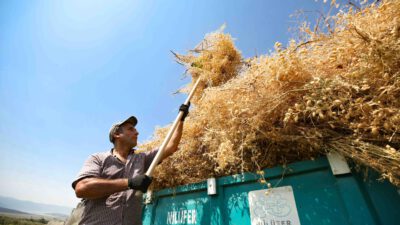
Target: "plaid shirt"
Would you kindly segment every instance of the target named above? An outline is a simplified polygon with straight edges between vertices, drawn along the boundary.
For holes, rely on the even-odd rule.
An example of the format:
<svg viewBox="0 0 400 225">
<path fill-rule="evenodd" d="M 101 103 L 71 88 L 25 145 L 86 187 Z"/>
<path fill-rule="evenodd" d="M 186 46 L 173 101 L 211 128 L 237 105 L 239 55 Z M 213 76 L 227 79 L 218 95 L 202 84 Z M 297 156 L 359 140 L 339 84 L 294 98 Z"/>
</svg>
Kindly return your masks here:
<svg viewBox="0 0 400 225">
<path fill-rule="evenodd" d="M 134 190 L 127 190 L 125 191 L 118 192 L 109 196 L 97 199 L 85 199 L 85 208 L 83 212 L 82 219 L 79 224 L 84 225 L 114 225 L 142 225 L 142 193 Z M 112 155 L 112 150 L 107 152 L 92 154 L 85 162 L 75 181 L 72 183 L 73 189 L 79 180 L 90 177 L 109 179 L 130 178 L 145 173 L 159 150 L 154 150 L 142 153 L 135 154 L 133 149 L 128 156 L 126 164 L 122 163 L 119 159 Z"/>
</svg>

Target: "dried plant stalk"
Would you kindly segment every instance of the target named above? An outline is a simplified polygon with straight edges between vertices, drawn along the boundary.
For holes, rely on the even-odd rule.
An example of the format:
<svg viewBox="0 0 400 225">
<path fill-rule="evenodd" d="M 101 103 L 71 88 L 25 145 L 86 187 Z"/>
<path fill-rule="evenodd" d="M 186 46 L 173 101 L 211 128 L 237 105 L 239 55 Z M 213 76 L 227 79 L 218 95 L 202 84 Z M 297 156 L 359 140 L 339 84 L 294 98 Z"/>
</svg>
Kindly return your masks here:
<svg viewBox="0 0 400 225">
<path fill-rule="evenodd" d="M 207 35 L 203 42 L 187 55 L 176 55 L 178 61 L 184 65 L 195 81 L 199 76 L 204 78 L 203 90 L 197 93 L 192 111 L 186 121 L 180 150 L 156 168 L 153 188 L 162 188 L 201 181 L 212 176 L 221 176 L 250 171 L 258 171 L 264 168 L 312 158 L 325 154 L 327 150 L 336 150 L 360 164 L 366 165 L 381 173 L 382 177 L 400 187 L 399 149 L 400 144 L 400 71 L 400 1 L 388 0 L 378 4 L 366 5 L 359 9 L 345 8 L 338 14 L 331 18 L 328 32 L 312 29 L 306 26 L 302 27 L 301 42 L 291 41 L 285 49 L 278 42 L 272 54 L 246 59 L 242 59 L 230 36 L 219 32 Z M 155 138 L 142 147 L 146 148 L 157 147 L 167 132 L 167 127 L 156 130 Z"/>
</svg>

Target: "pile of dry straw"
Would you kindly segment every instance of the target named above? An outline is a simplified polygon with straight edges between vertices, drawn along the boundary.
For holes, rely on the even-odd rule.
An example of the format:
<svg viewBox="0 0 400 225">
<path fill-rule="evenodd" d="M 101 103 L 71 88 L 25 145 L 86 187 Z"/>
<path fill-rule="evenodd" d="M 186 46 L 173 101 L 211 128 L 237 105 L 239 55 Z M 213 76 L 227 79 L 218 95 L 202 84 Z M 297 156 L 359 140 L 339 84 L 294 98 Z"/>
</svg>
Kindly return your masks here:
<svg viewBox="0 0 400 225">
<path fill-rule="evenodd" d="M 250 171 L 258 171 L 264 168 L 317 157 L 333 150 L 338 152 L 360 165 L 365 165 L 379 172 L 383 178 L 400 187 L 400 10 L 400 0 L 387 0 L 375 5 L 365 5 L 361 8 L 347 7 L 331 19 L 329 25 L 324 33 L 317 27 L 312 30 L 304 24 L 298 41 L 292 40 L 285 49 L 278 42 L 272 54 L 242 60 L 240 52 L 236 49 L 230 36 L 219 32 L 208 34 L 200 44 L 186 55 L 176 55 L 178 62 L 185 65 L 194 82 L 199 76 L 203 80 L 202 87 L 196 92 L 190 113 L 185 123 L 184 133 L 179 151 L 158 166 L 154 175 L 155 179 L 154 185 L 156 189 L 201 181 L 212 176 L 221 176 Z M 154 148 L 160 145 L 169 127 L 157 129 L 153 140 L 144 144 L 143 148 Z M 190 89 L 192 82 L 186 89 Z"/>
</svg>

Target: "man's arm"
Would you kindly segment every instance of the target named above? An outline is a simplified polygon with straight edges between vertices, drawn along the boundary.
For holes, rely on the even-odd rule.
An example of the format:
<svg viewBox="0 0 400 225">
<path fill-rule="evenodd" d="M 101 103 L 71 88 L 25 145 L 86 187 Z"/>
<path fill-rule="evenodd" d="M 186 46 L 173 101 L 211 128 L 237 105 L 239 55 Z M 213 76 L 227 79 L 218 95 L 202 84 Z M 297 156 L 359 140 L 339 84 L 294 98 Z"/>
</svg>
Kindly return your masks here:
<svg viewBox="0 0 400 225">
<path fill-rule="evenodd" d="M 164 150 L 162 160 L 168 157 L 177 151 L 182 135 L 183 127 L 183 121 L 179 121 L 177 128 L 174 133 L 168 144 Z"/>
<path fill-rule="evenodd" d="M 89 178 L 85 178 L 81 180 L 76 184 L 75 189 L 76 196 L 79 198 L 91 199 L 95 199 L 105 197 L 117 192 L 123 191 L 128 189 L 128 179 L 106 179 L 90 177 Z"/>
<path fill-rule="evenodd" d="M 80 198 L 91 199 L 95 199 L 105 197 L 117 192 L 126 191 L 124 190 L 133 189 L 145 193 L 150 185 L 152 180 L 148 177 L 144 175 L 135 175 L 134 177 L 126 179 L 127 178 L 115 179 L 107 179 L 90 177 L 82 179 L 76 184 L 75 189 L 76 196 Z"/>
</svg>

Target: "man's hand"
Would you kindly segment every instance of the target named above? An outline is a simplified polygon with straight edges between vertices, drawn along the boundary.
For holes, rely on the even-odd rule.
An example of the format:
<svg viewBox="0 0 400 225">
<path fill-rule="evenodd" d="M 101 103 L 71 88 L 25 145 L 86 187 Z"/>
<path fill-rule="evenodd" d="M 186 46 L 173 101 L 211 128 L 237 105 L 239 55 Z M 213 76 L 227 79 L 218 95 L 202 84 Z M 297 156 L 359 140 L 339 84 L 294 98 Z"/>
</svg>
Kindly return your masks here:
<svg viewBox="0 0 400 225">
<path fill-rule="evenodd" d="M 128 179 L 128 187 L 131 189 L 139 190 L 143 193 L 145 193 L 147 190 L 152 181 L 152 178 L 145 175 L 139 175 L 132 178 Z"/>
<path fill-rule="evenodd" d="M 182 111 L 183 113 L 182 118 L 181 116 L 181 121 L 184 121 L 187 116 L 189 112 L 190 103 L 189 101 L 188 105 L 183 104 L 180 106 L 179 111 Z"/>
</svg>

